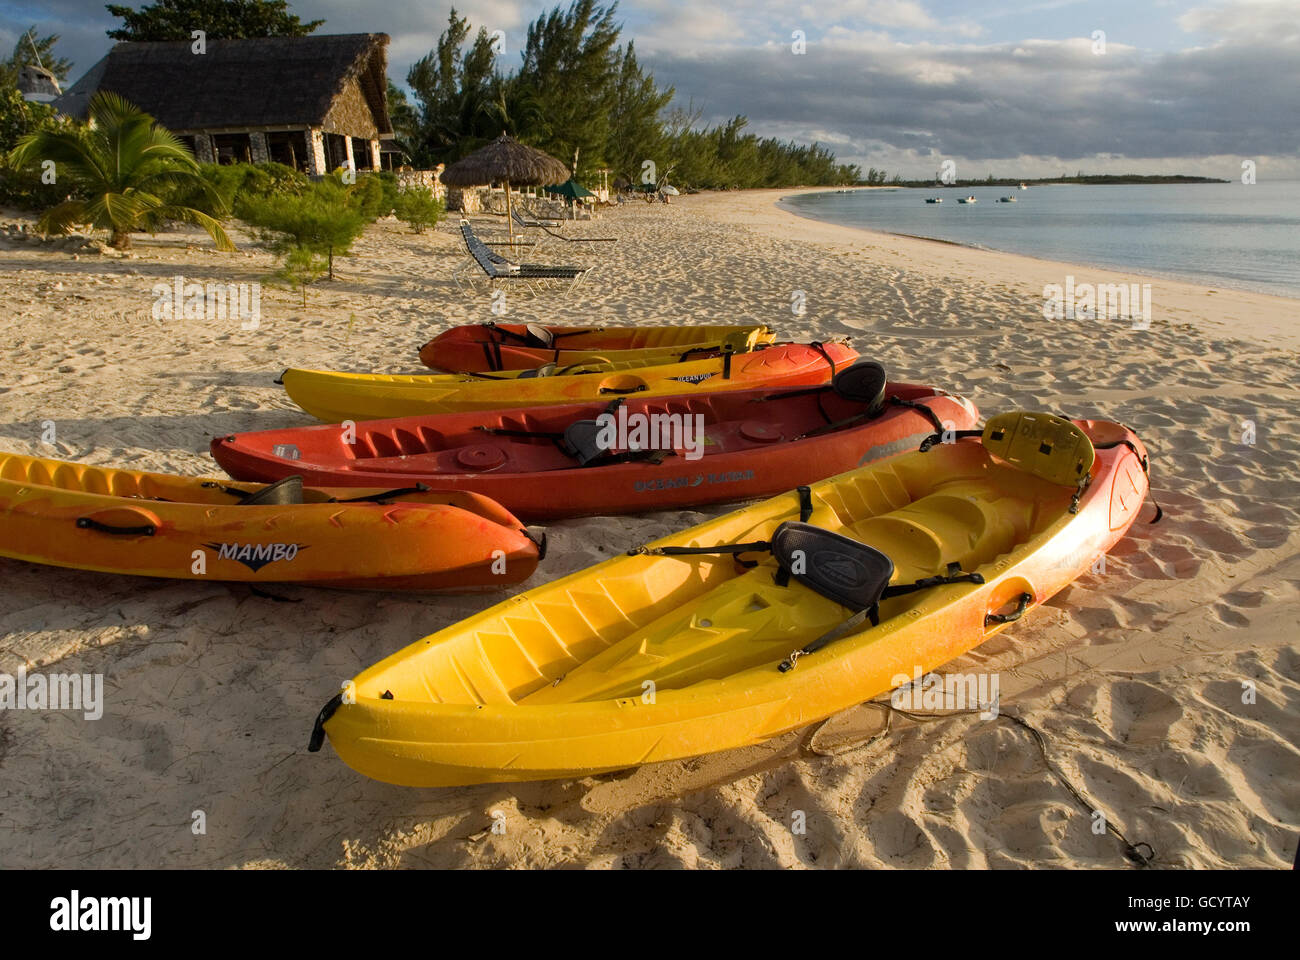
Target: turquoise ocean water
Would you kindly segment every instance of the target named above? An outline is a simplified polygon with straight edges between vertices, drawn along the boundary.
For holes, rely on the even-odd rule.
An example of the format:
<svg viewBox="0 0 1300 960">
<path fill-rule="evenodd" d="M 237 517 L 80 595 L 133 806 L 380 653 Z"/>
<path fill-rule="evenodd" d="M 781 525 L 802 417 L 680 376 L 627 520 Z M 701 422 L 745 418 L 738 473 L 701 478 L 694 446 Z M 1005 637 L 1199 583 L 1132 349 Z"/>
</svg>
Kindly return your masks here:
<svg viewBox="0 0 1300 960">
<path fill-rule="evenodd" d="M 1237 182 L 1220 184 L 1079 186 L 1035 186 L 1023 191 L 1002 187 L 865 190 L 798 195 L 785 198 L 781 205 L 800 215 L 837 224 L 933 238 L 1071 263 L 1090 264 L 1125 272 L 1187 279 L 1202 283 L 1300 298 L 1300 181 L 1262 181 L 1249 186 Z M 957 198 L 974 194 L 978 204 L 957 204 Z M 997 203 L 1000 196 L 1016 196 L 1017 203 Z M 925 204 L 928 196 L 943 197 L 943 204 Z"/>
</svg>

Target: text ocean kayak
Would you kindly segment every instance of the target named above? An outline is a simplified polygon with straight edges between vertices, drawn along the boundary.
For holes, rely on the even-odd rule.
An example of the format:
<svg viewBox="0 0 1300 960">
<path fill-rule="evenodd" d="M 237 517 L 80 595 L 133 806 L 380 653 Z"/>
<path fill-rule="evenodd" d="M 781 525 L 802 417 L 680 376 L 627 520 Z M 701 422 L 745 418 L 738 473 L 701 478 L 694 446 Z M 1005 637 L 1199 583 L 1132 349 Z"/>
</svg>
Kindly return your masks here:
<svg viewBox="0 0 1300 960">
<path fill-rule="evenodd" d="M 970 650 L 1070 583 L 1126 533 L 1148 490 L 1146 451 L 1134 433 L 1114 422 L 1062 420 L 1049 414 L 1011 413 L 990 419 L 981 435 L 967 436 L 834 477 L 712 520 L 581 572 L 530 590 L 399 651 L 354 678 L 355 703 L 333 698 L 318 716 L 310 747 L 319 750 L 325 734 L 346 764 L 374 779 L 415 787 L 574 777 L 754 744 L 863 702 Z"/>
<path fill-rule="evenodd" d="M 420 361 L 430 368 L 455 372 L 486 372 L 534 368 L 549 362 L 561 365 L 602 357 L 616 362 L 647 357 L 679 359 L 686 356 L 716 352 L 728 347 L 737 354 L 774 340 L 775 336 L 765 325 L 656 326 L 615 326 L 575 327 L 486 323 L 455 326 L 430 340 L 419 350 Z"/>
<path fill-rule="evenodd" d="M 763 497 L 917 447 L 926 436 L 945 429 L 962 430 L 975 426 L 979 415 L 970 402 L 931 387 L 886 383 L 884 369 L 868 360 L 838 371 L 833 384 L 780 391 L 765 389 L 646 399 L 635 396 L 609 404 L 597 403 L 439 415 L 265 431 L 215 438 L 211 454 L 230 475 L 245 480 L 273 481 L 295 473 L 311 484 L 383 486 L 421 481 L 439 489 L 471 490 L 491 497 L 522 518 L 535 520 L 689 507 Z M 613 445 L 601 446 L 602 428 L 612 433 Z"/>
<path fill-rule="evenodd" d="M 618 365 L 613 369 L 546 376 L 523 376 L 537 371 L 518 371 L 487 375 L 402 375 L 358 374 L 289 369 L 280 376 L 289 397 L 309 414 L 327 422 L 355 421 L 458 412 L 611 400 L 619 396 L 663 396 L 687 393 L 698 394 L 763 387 L 777 388 L 826 382 L 835 370 L 857 359 L 857 353 L 844 343 L 833 342 L 824 344 L 781 344 L 745 353 L 652 366 Z"/>
<path fill-rule="evenodd" d="M 539 548 L 517 519 L 490 499 L 473 493 L 378 489 L 304 489 L 296 478 L 271 487 L 92 466 L 0 453 L 0 556 L 41 564 L 120 574 L 199 580 L 310 584 L 367 589 L 456 590 L 499 587 L 528 579 L 538 565 Z"/>
</svg>

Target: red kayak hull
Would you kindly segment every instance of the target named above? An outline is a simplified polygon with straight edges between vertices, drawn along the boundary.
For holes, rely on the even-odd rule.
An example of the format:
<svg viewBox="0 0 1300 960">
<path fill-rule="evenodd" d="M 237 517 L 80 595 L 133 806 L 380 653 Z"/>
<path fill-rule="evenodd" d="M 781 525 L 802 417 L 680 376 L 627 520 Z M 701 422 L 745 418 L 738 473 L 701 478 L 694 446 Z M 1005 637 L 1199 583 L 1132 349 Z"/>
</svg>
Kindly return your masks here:
<svg viewBox="0 0 1300 960">
<path fill-rule="evenodd" d="M 625 401 L 628 423 L 657 415 L 703 416 L 703 444 L 688 441 L 658 463 L 639 461 L 580 466 L 551 439 L 509 437 L 485 433 L 482 428 L 556 434 L 575 421 L 595 419 L 609 407 L 604 402 L 357 422 L 351 444 L 348 426 L 333 424 L 215 437 L 211 454 L 233 478 L 269 482 L 295 473 L 312 485 L 350 486 L 411 485 L 420 481 L 434 489 L 471 491 L 490 497 L 526 521 L 686 508 L 765 497 L 911 449 L 936 430 L 933 421 L 918 409 L 888 401 L 879 416 L 801 439 L 801 435 L 861 414 L 865 406 L 839 397 L 829 387 L 818 390 L 752 390 Z M 967 430 L 978 424 L 979 414 L 971 402 L 922 385 L 889 384 L 885 396 L 924 404 L 947 429 Z"/>
</svg>

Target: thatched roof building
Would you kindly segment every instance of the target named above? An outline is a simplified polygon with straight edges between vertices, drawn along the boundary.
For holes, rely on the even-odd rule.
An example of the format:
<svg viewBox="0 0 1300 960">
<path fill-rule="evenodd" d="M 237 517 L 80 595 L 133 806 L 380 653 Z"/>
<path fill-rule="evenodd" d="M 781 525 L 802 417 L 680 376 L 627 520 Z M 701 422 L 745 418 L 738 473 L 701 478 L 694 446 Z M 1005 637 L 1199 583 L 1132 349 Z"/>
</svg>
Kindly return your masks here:
<svg viewBox="0 0 1300 960">
<path fill-rule="evenodd" d="M 155 117 L 164 126 L 190 142 L 200 162 L 278 161 L 315 175 L 351 163 L 356 170 L 376 169 L 381 163 L 380 140 L 393 135 L 387 107 L 387 34 L 353 34 L 207 41 L 205 52 L 196 53 L 191 41 L 119 42 L 53 105 L 64 113 L 84 118 L 91 97 L 100 89 L 116 92 Z"/>
</svg>

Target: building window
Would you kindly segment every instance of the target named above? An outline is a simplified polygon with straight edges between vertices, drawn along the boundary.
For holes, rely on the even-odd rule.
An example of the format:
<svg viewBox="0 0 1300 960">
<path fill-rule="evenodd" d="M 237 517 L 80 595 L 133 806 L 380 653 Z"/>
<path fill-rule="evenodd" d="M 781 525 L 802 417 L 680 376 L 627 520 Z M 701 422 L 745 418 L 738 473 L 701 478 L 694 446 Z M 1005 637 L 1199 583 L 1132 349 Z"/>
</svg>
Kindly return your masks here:
<svg viewBox="0 0 1300 960">
<path fill-rule="evenodd" d="M 212 138 L 217 164 L 251 163 L 251 141 L 249 135 L 245 134 L 216 134 Z"/>
<path fill-rule="evenodd" d="M 347 139 L 341 135 L 329 133 L 323 134 L 327 170 L 331 171 L 345 166 L 347 161 Z"/>
<path fill-rule="evenodd" d="M 373 166 L 372 159 L 371 144 L 369 140 L 353 137 L 352 142 L 353 155 L 357 170 L 370 170 Z"/>
<path fill-rule="evenodd" d="M 306 173 L 309 168 L 309 157 L 306 136 L 303 131 L 268 133 L 266 137 L 269 159 L 274 162 L 282 164 Z"/>
</svg>

